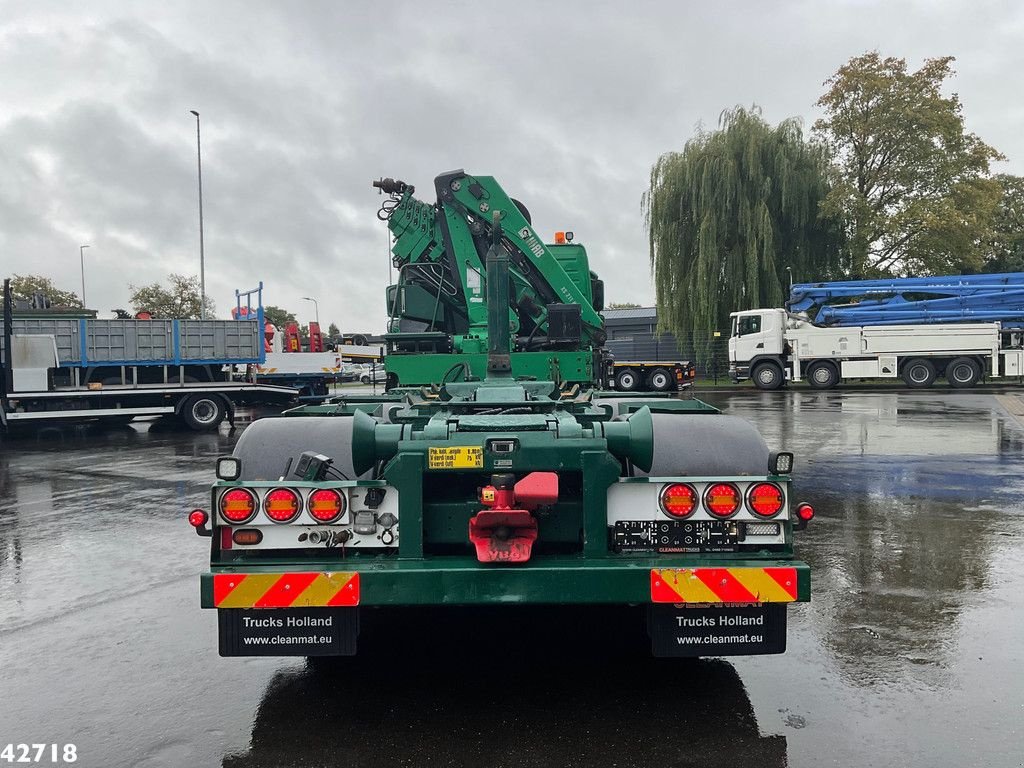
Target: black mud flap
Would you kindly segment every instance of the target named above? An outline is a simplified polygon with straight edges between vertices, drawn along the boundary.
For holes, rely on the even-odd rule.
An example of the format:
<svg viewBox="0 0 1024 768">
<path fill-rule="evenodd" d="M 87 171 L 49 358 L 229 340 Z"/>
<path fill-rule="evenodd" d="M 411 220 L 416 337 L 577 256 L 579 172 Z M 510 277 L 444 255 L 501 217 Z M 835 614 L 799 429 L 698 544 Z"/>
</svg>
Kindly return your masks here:
<svg viewBox="0 0 1024 768">
<path fill-rule="evenodd" d="M 303 608 L 297 609 L 218 609 L 219 635 L 219 652 L 221 656 L 350 656 L 356 653 L 359 628 L 359 608 Z"/>
<path fill-rule="evenodd" d="M 691 605 L 649 605 L 648 630 L 652 643 L 652 654 L 657 657 L 693 657 L 778 654 L 786 651 L 786 604 L 765 603 L 753 605 Z"/>
</svg>

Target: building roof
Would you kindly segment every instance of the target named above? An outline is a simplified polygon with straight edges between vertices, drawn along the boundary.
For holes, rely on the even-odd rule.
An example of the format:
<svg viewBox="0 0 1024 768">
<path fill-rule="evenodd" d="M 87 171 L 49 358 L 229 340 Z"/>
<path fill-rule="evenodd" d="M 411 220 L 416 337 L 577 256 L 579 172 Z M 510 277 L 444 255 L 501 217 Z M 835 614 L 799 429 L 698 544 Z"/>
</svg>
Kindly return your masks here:
<svg viewBox="0 0 1024 768">
<path fill-rule="evenodd" d="M 607 320 L 642 319 L 657 320 L 657 312 L 656 307 L 637 307 L 639 308 L 616 309 L 604 310 L 601 314 Z"/>
</svg>

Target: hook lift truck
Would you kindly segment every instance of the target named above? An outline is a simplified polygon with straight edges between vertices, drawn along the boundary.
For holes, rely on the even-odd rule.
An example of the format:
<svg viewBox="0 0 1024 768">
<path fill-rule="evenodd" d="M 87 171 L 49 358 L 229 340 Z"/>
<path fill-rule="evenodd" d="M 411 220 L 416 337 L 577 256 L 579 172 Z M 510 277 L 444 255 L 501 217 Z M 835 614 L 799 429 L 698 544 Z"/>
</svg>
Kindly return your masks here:
<svg viewBox="0 0 1024 768">
<path fill-rule="evenodd" d="M 484 368 L 481 380 L 445 381 L 440 365 L 437 383 L 376 398 L 346 398 L 287 411 L 283 418 L 261 419 L 245 429 L 231 456 L 218 459 L 209 510 L 193 509 L 188 522 L 211 544 L 211 568 L 200 577 L 201 606 L 218 611 L 219 649 L 222 656 L 274 655 L 323 656 L 355 654 L 360 611 L 414 607 L 560 605 L 635 606 L 638 622 L 645 620 L 655 656 L 695 656 L 781 653 L 785 650 L 787 605 L 810 599 L 810 568 L 794 558 L 793 537 L 815 514 L 810 505 L 796 502 L 791 485 L 792 453 L 770 451 L 753 426 L 701 402 L 663 397 L 626 397 L 517 374 L 513 360 L 516 323 L 508 308 L 519 287 L 506 223 L 512 222 L 518 242 L 537 239 L 518 208 L 505 201 L 471 217 L 476 242 L 486 248 L 479 280 L 481 305 L 486 311 Z M 452 187 L 474 181 L 459 171 L 437 178 Z"/>
</svg>

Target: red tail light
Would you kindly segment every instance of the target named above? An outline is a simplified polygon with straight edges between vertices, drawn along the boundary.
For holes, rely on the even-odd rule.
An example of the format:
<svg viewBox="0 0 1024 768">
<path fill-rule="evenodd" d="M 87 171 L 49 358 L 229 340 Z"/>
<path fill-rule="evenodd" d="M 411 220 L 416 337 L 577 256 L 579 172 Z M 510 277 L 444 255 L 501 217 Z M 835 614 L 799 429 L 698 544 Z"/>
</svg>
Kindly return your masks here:
<svg viewBox="0 0 1024 768">
<path fill-rule="evenodd" d="M 767 518 L 772 517 L 781 512 L 785 504 L 785 499 L 782 489 L 774 483 L 757 483 L 750 488 L 747 495 L 747 504 L 756 515 Z"/>
<path fill-rule="evenodd" d="M 308 509 L 310 516 L 321 523 L 331 523 L 338 519 L 345 511 L 345 500 L 341 493 L 332 489 L 320 489 L 312 492 L 308 500 Z"/>
<path fill-rule="evenodd" d="M 196 528 L 200 528 L 204 526 L 209 518 L 207 514 L 204 510 L 196 509 L 190 513 L 188 518 L 190 525 Z"/>
<path fill-rule="evenodd" d="M 224 493 L 220 501 L 220 507 L 221 515 L 229 522 L 238 524 L 246 522 L 254 516 L 257 508 L 257 501 L 255 496 L 250 490 L 235 488 Z"/>
<path fill-rule="evenodd" d="M 289 489 L 280 488 L 269 491 L 264 500 L 264 511 L 271 520 L 277 523 L 287 523 L 294 519 L 298 514 L 301 508 L 301 502 L 297 493 Z"/>
<path fill-rule="evenodd" d="M 799 519 L 805 522 L 809 521 L 813 518 L 815 513 L 813 508 L 810 504 L 802 503 L 796 507 L 796 513 Z"/>
<path fill-rule="evenodd" d="M 730 483 L 716 483 L 709 486 L 704 497 L 704 503 L 709 512 L 715 517 L 724 518 L 732 516 L 739 508 L 741 498 L 738 488 Z"/>
<path fill-rule="evenodd" d="M 675 483 L 665 487 L 661 494 L 660 501 L 663 511 L 670 516 L 676 518 L 684 518 L 693 513 L 697 504 L 697 493 L 691 485 L 680 483 Z"/>
</svg>

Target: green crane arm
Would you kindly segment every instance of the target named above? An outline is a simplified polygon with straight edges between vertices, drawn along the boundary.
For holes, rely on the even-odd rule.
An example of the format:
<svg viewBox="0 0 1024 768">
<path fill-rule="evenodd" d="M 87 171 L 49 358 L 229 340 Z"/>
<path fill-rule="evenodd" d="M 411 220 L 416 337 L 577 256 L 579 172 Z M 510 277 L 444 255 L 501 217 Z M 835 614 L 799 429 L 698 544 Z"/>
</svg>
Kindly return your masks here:
<svg viewBox="0 0 1024 768">
<path fill-rule="evenodd" d="M 551 249 L 535 234 L 526 209 L 509 197 L 493 177 L 469 175 L 460 170 L 440 175 L 434 180 L 438 203 L 431 205 L 414 198 L 412 186 L 387 178 L 373 184 L 393 197 L 380 210 L 395 238 L 392 250 L 395 265 L 399 270 L 405 314 L 427 322 L 432 327 L 481 338 L 486 337 L 487 315 L 484 260 L 491 237 L 491 220 L 496 211 L 501 221 L 502 243 L 510 258 L 510 325 L 514 339 L 517 332 L 529 333 L 529 339 L 543 340 L 548 334 L 548 304 L 574 304 L 580 306 L 581 344 L 600 347 L 605 338 L 603 321 L 594 306 L 589 270 L 584 269 L 583 279 L 573 280 Z M 393 309 L 400 296 L 394 289 L 389 295 L 389 309 Z M 586 265 L 585 251 L 575 245 L 580 260 Z"/>
</svg>

